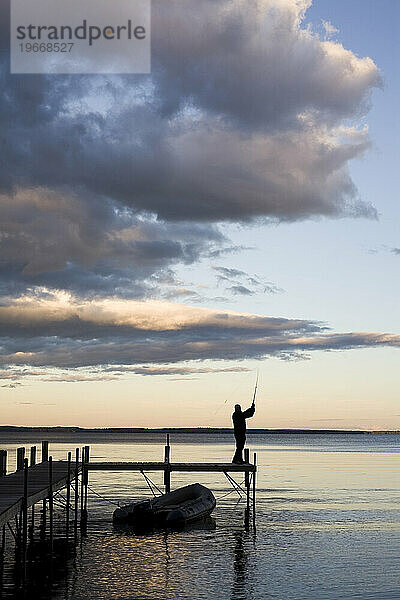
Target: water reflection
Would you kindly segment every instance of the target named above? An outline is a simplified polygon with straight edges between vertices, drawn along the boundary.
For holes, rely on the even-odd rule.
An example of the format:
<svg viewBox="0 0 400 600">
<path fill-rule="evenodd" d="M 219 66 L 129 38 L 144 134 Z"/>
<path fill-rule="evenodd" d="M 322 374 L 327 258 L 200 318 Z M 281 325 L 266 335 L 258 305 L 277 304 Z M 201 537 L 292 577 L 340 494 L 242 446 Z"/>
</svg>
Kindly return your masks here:
<svg viewBox="0 0 400 600">
<path fill-rule="evenodd" d="M 248 592 L 247 582 L 248 578 L 248 557 L 244 543 L 244 531 L 240 531 L 235 534 L 236 540 L 234 550 L 234 580 L 232 588 L 231 600 L 245 600 L 249 599 Z"/>
<path fill-rule="evenodd" d="M 10 546 L 6 554 L 4 564 L 4 579 L 0 597 L 5 599 L 20 600 L 30 600 L 34 598 L 42 600 L 51 600 L 59 590 L 63 590 L 70 575 L 74 551 L 73 544 L 67 543 L 65 539 L 54 540 L 53 552 L 51 552 L 48 540 L 42 541 L 39 537 L 37 541 L 32 541 L 28 544 L 27 553 L 26 569 L 24 571 L 18 549 Z"/>
<path fill-rule="evenodd" d="M 27 598 L 49 600 L 235 600 L 262 600 L 266 598 L 306 600 L 334 600 L 399 598 L 400 580 L 397 561 L 400 554 L 400 490 L 392 474 L 400 468 L 399 435 L 395 440 L 388 436 L 365 436 L 360 440 L 330 440 L 321 450 L 324 440 L 303 437 L 298 441 L 299 449 L 286 446 L 294 440 L 289 436 L 274 447 L 269 436 L 265 444 L 260 441 L 257 504 L 257 548 L 253 542 L 252 533 L 243 529 L 244 502 L 237 504 L 233 495 L 226 496 L 230 489 L 220 474 L 199 474 L 200 481 L 211 488 L 218 500 L 212 523 L 202 523 L 185 530 L 172 532 L 155 531 L 145 536 L 131 530 L 117 531 L 112 524 L 113 505 L 90 495 L 88 533 L 75 559 L 54 563 L 52 579 L 47 568 L 31 555 L 28 576 L 33 583 Z M 109 501 L 122 503 L 149 494 L 144 483 L 136 474 L 92 472 L 90 476 L 90 485 Z M 221 461 L 231 456 L 231 444 L 204 443 L 204 438 L 193 438 L 192 444 L 175 444 L 172 450 L 175 461 Z M 160 444 L 101 444 L 92 446 L 93 456 L 100 455 L 107 461 L 160 459 Z M 6 560 L 4 576 L 8 591 L 3 596 L 6 600 L 18 598 L 17 590 L 10 593 L 12 577 L 11 560 Z M 175 473 L 172 482 L 174 488 L 194 482 L 191 475 Z M 59 444 L 53 453 L 63 458 L 69 446 Z"/>
</svg>

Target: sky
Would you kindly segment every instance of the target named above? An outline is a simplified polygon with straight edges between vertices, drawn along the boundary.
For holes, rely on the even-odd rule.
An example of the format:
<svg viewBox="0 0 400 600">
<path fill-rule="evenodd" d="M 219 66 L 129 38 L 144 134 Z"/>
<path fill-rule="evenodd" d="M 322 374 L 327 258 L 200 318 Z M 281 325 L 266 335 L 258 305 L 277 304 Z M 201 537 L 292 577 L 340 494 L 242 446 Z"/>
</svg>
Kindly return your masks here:
<svg viewBox="0 0 400 600">
<path fill-rule="evenodd" d="M 397 173 L 399 161 L 399 79 L 397 63 L 399 4 L 391 0 L 257 0 L 253 3 L 224 0 L 152 0 L 152 74 L 115 76 L 10 76 L 6 44 L 1 52 L 0 283 L 0 381 L 1 423 L 17 425 L 144 426 L 229 426 L 234 403 L 250 404 L 257 370 L 260 376 L 256 416 L 250 421 L 253 427 L 400 429 L 399 383 L 399 290 L 400 245 Z M 3 10 L 1 20 L 3 42 L 7 37 L 8 17 Z"/>
</svg>

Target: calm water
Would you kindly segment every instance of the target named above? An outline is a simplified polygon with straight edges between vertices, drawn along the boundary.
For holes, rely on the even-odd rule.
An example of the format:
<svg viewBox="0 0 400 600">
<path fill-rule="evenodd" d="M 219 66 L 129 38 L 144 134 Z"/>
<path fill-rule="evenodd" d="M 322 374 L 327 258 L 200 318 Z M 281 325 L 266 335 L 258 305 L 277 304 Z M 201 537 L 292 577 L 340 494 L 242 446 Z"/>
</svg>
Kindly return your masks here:
<svg viewBox="0 0 400 600">
<path fill-rule="evenodd" d="M 400 451 L 400 435 L 341 436 L 293 435 L 248 435 L 249 448 L 256 451 L 258 460 L 257 530 L 246 532 L 243 526 L 244 501 L 239 502 L 236 494 L 225 495 L 232 489 L 223 474 L 172 474 L 172 488 L 196 481 L 209 485 L 217 498 L 217 507 L 214 513 L 215 523 L 184 531 L 167 533 L 160 532 L 145 536 L 114 529 L 111 519 L 115 506 L 90 492 L 88 533 L 79 546 L 76 556 L 67 562 L 54 560 L 52 580 L 47 580 L 48 569 L 38 560 L 34 566 L 35 578 L 31 582 L 27 598 L 32 597 L 35 585 L 43 599 L 82 600 L 142 599 L 163 600 L 259 600 L 268 598 L 287 599 L 400 599 L 400 487 L 399 483 Z M 229 461 L 233 455 L 230 437 L 174 434 L 172 438 L 172 461 Z M 140 442 L 94 443 L 91 439 L 80 440 L 80 444 L 90 444 L 92 460 L 161 460 L 163 450 L 161 436 L 141 435 Z M 149 489 L 139 473 L 90 473 L 90 487 L 113 503 L 149 494 Z M 15 591 L 11 561 L 6 561 L 4 576 L 6 598 L 24 597 Z M 53 458 L 64 458 L 72 444 L 51 444 Z M 161 474 L 153 473 L 150 477 L 161 487 Z M 4 448 L 15 449 L 16 444 L 0 444 Z"/>
</svg>

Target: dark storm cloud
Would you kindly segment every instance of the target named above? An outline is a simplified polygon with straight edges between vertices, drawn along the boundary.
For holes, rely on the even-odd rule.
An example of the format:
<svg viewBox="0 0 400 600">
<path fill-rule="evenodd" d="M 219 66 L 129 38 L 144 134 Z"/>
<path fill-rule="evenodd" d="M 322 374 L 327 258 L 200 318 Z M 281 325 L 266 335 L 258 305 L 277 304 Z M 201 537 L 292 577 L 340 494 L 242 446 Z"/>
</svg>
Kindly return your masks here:
<svg viewBox="0 0 400 600">
<path fill-rule="evenodd" d="M 225 238 L 215 227 L 192 223 L 165 223 L 136 215 L 129 210 L 119 211 L 111 201 L 85 198 L 41 188 L 20 190 L 10 195 L 0 195 L 0 219 L 2 226 L 0 237 L 0 289 L 3 294 L 19 294 L 27 287 L 44 286 L 50 288 L 64 288 L 80 293 L 107 295 L 115 294 L 128 297 L 143 297 L 153 295 L 166 278 L 175 279 L 170 267 L 179 263 L 188 264 L 195 262 L 202 255 L 223 244 Z"/>
<path fill-rule="evenodd" d="M 6 92 L 1 96 L 0 109 L 4 154 L 1 184 L 8 193 L 15 186 L 65 187 L 79 195 L 87 194 L 110 199 L 137 210 L 147 210 L 169 220 L 247 220 L 263 217 L 281 221 L 302 219 L 319 215 L 376 217 L 376 210 L 359 199 L 347 169 L 348 162 L 368 148 L 367 134 L 342 125 L 345 121 L 365 111 L 370 91 L 380 83 L 379 72 L 371 59 L 360 59 L 337 43 L 323 41 L 302 26 L 302 15 L 308 3 L 281 0 L 248 2 L 196 0 L 163 2 L 159 0 L 153 4 L 153 72 L 151 76 L 112 77 L 8 76 L 5 60 L 1 82 Z"/>
</svg>

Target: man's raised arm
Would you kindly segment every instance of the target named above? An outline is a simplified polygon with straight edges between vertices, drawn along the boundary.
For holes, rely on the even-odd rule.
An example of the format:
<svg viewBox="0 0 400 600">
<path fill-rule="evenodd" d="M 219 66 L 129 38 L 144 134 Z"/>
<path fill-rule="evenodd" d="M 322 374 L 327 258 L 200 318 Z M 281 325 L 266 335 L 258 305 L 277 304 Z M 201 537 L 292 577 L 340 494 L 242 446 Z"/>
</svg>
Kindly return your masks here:
<svg viewBox="0 0 400 600">
<path fill-rule="evenodd" d="M 251 407 L 244 411 L 243 414 L 244 418 L 249 418 L 253 416 L 255 412 L 255 405 L 254 400 L 251 406 Z"/>
</svg>

